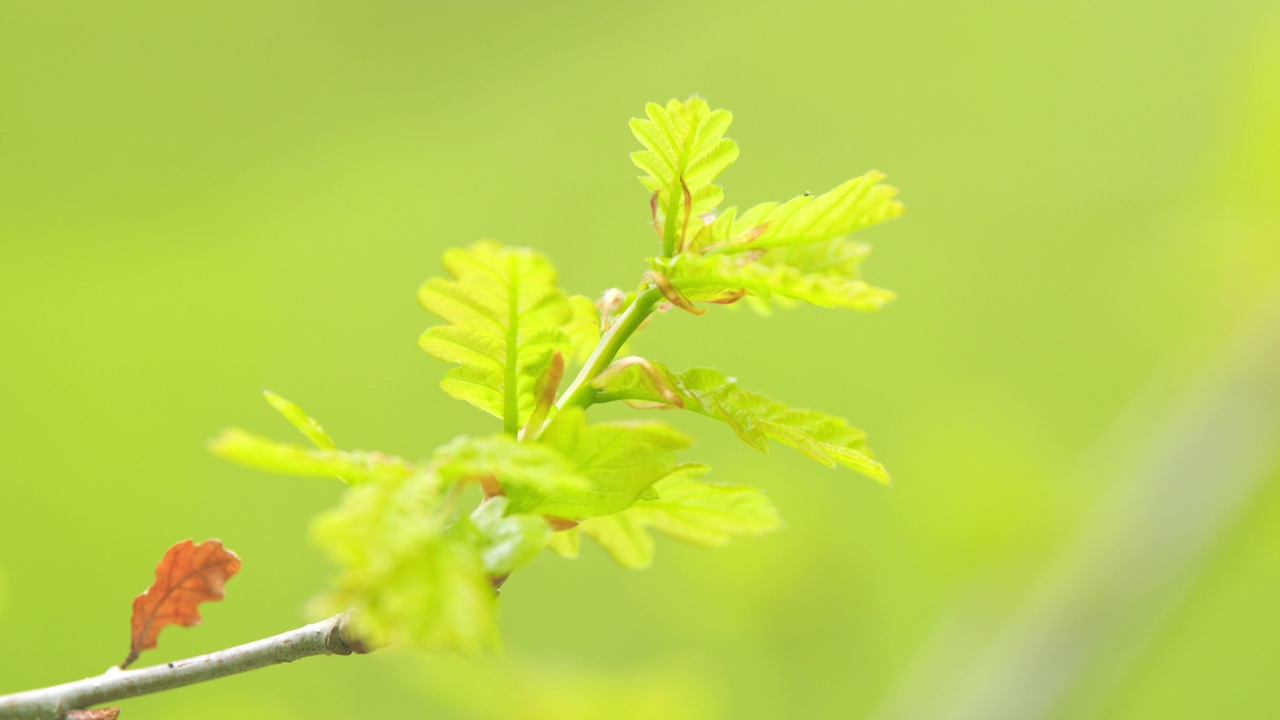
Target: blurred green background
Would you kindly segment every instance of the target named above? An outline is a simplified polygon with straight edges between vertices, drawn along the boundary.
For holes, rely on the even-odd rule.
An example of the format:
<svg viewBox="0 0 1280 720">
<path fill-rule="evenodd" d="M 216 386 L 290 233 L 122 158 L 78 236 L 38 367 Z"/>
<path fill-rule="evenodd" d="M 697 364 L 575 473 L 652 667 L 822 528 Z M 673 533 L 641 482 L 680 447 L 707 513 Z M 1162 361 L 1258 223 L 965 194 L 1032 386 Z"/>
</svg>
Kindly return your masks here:
<svg viewBox="0 0 1280 720">
<path fill-rule="evenodd" d="M 863 234 L 877 245 L 866 275 L 902 297 L 876 316 L 800 309 L 765 319 L 715 308 L 702 318 L 669 313 L 636 340 L 635 349 L 675 366 L 716 365 L 778 398 L 851 417 L 896 475 L 893 489 L 814 465 L 784 448 L 759 457 L 718 426 L 678 417 L 719 480 L 764 485 L 789 521 L 786 531 L 710 553 L 662 542 L 652 570 L 628 573 L 593 549 L 574 563 L 543 557 L 503 588 L 508 663 L 491 667 L 387 653 L 307 662 L 126 703 L 126 717 L 749 718 L 1185 718 L 1279 716 L 1280 480 L 1275 313 L 1280 270 L 1280 12 L 1273 2 L 539 3 L 325 2 L 0 2 L 0 694 L 96 674 L 126 654 L 128 607 L 171 542 L 219 536 L 246 561 L 200 628 L 168 631 L 145 663 L 184 657 L 293 628 L 331 571 L 307 542 L 308 519 L 337 501 L 338 483 L 258 475 L 214 460 L 203 443 L 228 424 L 289 438 L 258 392 L 269 387 L 315 413 L 342 444 L 418 457 L 457 433 L 495 430 L 495 421 L 445 397 L 435 386 L 444 369 L 415 347 L 430 319 L 413 297 L 444 249 L 485 237 L 546 250 L 572 293 L 633 284 L 656 247 L 626 125 L 649 102 L 696 93 L 733 112 L 741 157 L 722 179 L 731 205 L 825 190 L 872 167 L 887 172 L 909 208 L 905 218 Z"/>
</svg>

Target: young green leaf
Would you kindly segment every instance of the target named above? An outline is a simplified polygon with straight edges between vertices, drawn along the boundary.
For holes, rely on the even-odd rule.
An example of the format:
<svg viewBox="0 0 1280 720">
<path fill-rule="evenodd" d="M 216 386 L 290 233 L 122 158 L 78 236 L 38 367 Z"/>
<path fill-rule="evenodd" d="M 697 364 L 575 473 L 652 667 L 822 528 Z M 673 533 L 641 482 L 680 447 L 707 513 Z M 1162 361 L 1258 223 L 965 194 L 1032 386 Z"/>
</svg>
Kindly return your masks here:
<svg viewBox="0 0 1280 720">
<path fill-rule="evenodd" d="M 460 436 L 436 451 L 431 466 L 445 485 L 465 481 L 479 482 L 489 496 L 504 494 L 509 504 L 503 506 L 509 513 L 528 513 L 540 506 L 548 497 L 592 489 L 593 481 L 580 472 L 573 462 L 552 447 L 542 443 L 520 442 L 506 434 L 481 437 Z"/>
<path fill-rule="evenodd" d="M 682 102 L 672 99 L 666 106 L 650 103 L 646 108 L 647 119 L 632 119 L 631 124 L 632 133 L 646 149 L 631 154 L 634 164 L 648 174 L 640 180 L 654 195 L 655 226 L 660 226 L 665 256 L 675 254 L 689 233 L 691 219 L 716 208 L 723 199 L 723 190 L 711 183 L 738 157 L 737 144 L 723 137 L 733 118 L 727 110 L 711 110 L 706 101 L 695 97 Z"/>
<path fill-rule="evenodd" d="M 704 252 L 719 250 L 727 252 L 740 252 L 813 243 L 836 238 L 901 215 L 904 209 L 896 197 L 898 189 L 880 183 L 886 177 L 878 171 L 871 171 L 818 196 L 802 195 L 783 203 L 766 203 L 754 206 L 738 217 L 736 208 L 729 208 L 713 221 L 701 227 L 689 245 Z"/>
<path fill-rule="evenodd" d="M 497 648 L 498 640 L 495 595 L 480 547 L 474 545 L 474 529 L 463 526 L 446 527 L 446 516 L 441 513 L 440 480 L 425 472 L 406 479 L 366 483 L 347 492 L 339 506 L 319 517 L 313 527 L 313 538 L 342 569 L 333 591 L 320 600 L 324 612 L 340 612 L 354 607 L 357 633 L 376 645 L 392 643 L 478 654 Z"/>
<path fill-rule="evenodd" d="M 690 250 L 672 258 L 660 257 L 650 259 L 651 269 L 663 276 L 686 301 L 731 303 L 747 295 L 769 300 L 779 297 L 806 302 L 823 307 L 834 307 L 868 311 L 878 310 L 894 298 L 893 292 L 872 286 L 859 279 L 824 273 L 807 273 L 799 268 L 779 262 L 764 262 L 773 253 L 767 253 L 758 261 L 744 261 L 741 256 L 720 254 L 702 255 Z"/>
<path fill-rule="evenodd" d="M 378 479 L 402 479 L 417 472 L 415 466 L 402 459 L 376 452 L 348 451 L 329 449 L 313 449 L 276 441 L 235 428 L 225 431 L 209 445 L 215 455 L 251 468 L 281 474 L 322 477 L 335 476 L 349 484 L 355 485 Z"/>
<path fill-rule="evenodd" d="M 645 567 L 652 561 L 653 541 L 646 528 L 657 530 L 679 541 L 700 547 L 712 548 L 726 544 L 735 536 L 755 535 L 778 529 L 781 523 L 776 506 L 757 488 L 708 484 L 697 480 L 710 469 L 697 464 L 686 464 L 653 485 L 656 498 L 638 500 L 633 506 L 616 514 L 584 520 L 578 527 L 581 533 L 593 538 L 623 566 L 635 568 Z"/>
<path fill-rule="evenodd" d="M 533 507 L 521 511 L 575 520 L 617 512 L 630 506 L 648 490 L 653 483 L 670 473 L 676 465 L 675 451 L 686 447 L 692 442 L 689 438 L 668 425 L 656 422 L 606 423 L 588 425 L 581 408 L 567 408 L 555 417 L 541 436 L 540 442 L 556 450 L 570 461 L 578 473 L 589 479 L 590 485 L 584 488 L 558 490 Z"/>
<path fill-rule="evenodd" d="M 270 405 L 275 409 L 314 445 L 318 448 L 332 450 L 337 449 L 337 445 L 320 424 L 294 403 L 268 390 L 264 390 L 264 396 Z"/>
<path fill-rule="evenodd" d="M 882 482 L 889 483 L 889 476 L 883 465 L 873 460 L 865 443 L 865 433 L 849 425 L 844 419 L 815 411 L 794 409 L 760 394 L 739 388 L 736 382 L 717 370 L 696 368 L 677 375 L 658 363 L 649 361 L 643 363 L 618 361 L 615 370 L 604 372 L 596 381 L 596 402 L 623 400 L 641 407 L 681 407 L 724 422 L 745 442 L 762 451 L 767 450 L 768 439 L 778 440 L 799 450 L 807 456 L 830 467 L 844 465 Z M 679 399 L 679 403 L 671 401 L 673 396 Z"/>
<path fill-rule="evenodd" d="M 554 532 L 548 544 L 549 548 L 562 557 L 570 559 L 579 557 L 581 535 L 576 526 L 567 529 Z"/>
<path fill-rule="evenodd" d="M 571 309 L 571 318 L 561 328 L 568 338 L 571 350 L 567 355 L 568 359 L 580 364 L 585 361 L 600 342 L 602 332 L 601 313 L 600 309 L 590 298 L 580 295 L 573 295 L 568 298 Z"/>
<path fill-rule="evenodd" d="M 576 530 L 579 534 L 588 536 L 604 549 L 618 564 L 628 568 L 637 569 L 646 567 L 651 563 L 654 549 L 654 540 L 649 534 L 639 516 L 632 513 L 633 507 L 615 514 L 593 518 L 582 523 Z"/>
<path fill-rule="evenodd" d="M 792 267 L 806 275 L 816 275 L 853 280 L 859 278 L 861 265 L 871 253 L 871 246 L 867 243 L 840 238 L 835 238 L 830 240 L 778 248 L 766 252 L 755 262 L 763 264 Z"/>
<path fill-rule="evenodd" d="M 518 568 L 533 559 L 551 541 L 552 531 L 544 517 L 539 516 L 509 513 L 508 500 L 504 497 L 493 497 L 483 502 L 469 517 L 469 521 L 477 536 L 475 543 L 480 550 L 485 570 L 491 578 L 505 578 Z"/>
<path fill-rule="evenodd" d="M 427 353 L 441 360 L 460 364 L 447 373 L 441 384 L 446 392 L 504 420 L 504 431 L 514 435 L 537 403 L 532 388 L 557 351 L 570 355 L 575 349 L 561 328 L 573 317 L 573 309 L 563 292 L 556 287 L 556 272 L 544 255 L 524 248 L 507 248 L 484 240 L 467 248 L 445 251 L 444 264 L 455 279 L 432 278 L 420 288 L 419 299 L 424 308 L 450 323 L 430 328 L 421 337 L 420 344 Z"/>
</svg>

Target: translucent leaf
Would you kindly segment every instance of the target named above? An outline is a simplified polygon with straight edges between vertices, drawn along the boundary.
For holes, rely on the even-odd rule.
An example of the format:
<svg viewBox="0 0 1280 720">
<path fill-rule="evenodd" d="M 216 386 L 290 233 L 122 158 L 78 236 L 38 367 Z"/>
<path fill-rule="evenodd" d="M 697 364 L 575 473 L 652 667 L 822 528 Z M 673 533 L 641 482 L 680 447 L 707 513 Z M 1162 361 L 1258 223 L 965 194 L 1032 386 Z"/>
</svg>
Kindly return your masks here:
<svg viewBox="0 0 1280 720">
<path fill-rule="evenodd" d="M 454 279 L 436 278 L 427 281 L 418 292 L 421 305 L 450 324 L 429 328 L 419 342 L 428 355 L 460 365 L 447 373 L 441 385 L 448 394 L 504 419 L 504 430 L 514 434 L 537 403 L 532 388 L 557 351 L 570 355 L 576 350 L 561 328 L 573 318 L 573 308 L 563 292 L 556 287 L 556 273 L 550 262 L 541 254 L 524 248 L 506 248 L 486 240 L 466 248 L 446 251 L 443 263 Z"/>
<path fill-rule="evenodd" d="M 843 238 L 835 238 L 830 240 L 773 249 L 763 254 L 757 262 L 774 265 L 783 265 L 793 267 L 807 275 L 821 275 L 842 278 L 857 278 L 862 264 L 870 254 L 872 246 L 863 242 L 853 241 Z"/>
<path fill-rule="evenodd" d="M 536 556 L 551 540 L 552 532 L 546 520 L 540 516 L 517 514 L 508 514 L 508 500 L 504 497 L 495 497 L 487 500 L 471 513 L 469 520 L 476 533 L 476 544 L 480 551 L 485 570 L 492 578 L 504 578 Z"/>
<path fill-rule="evenodd" d="M 701 225 L 690 222 L 697 216 L 712 210 L 723 200 L 723 190 L 711 183 L 738 157 L 737 144 L 723 137 L 733 117 L 726 109 L 712 111 L 706 102 L 698 97 L 682 102 L 672 99 L 666 106 L 650 103 L 646 108 L 647 119 L 632 119 L 631 131 L 646 149 L 632 154 L 633 163 L 647 174 L 640 179 L 646 188 L 655 193 L 655 223 L 661 227 L 665 254 L 673 254 L 682 242 L 688 229 L 695 230 Z"/>
<path fill-rule="evenodd" d="M 781 253 L 775 261 L 768 252 L 761 259 L 748 261 L 744 256 L 723 254 L 702 255 L 690 250 L 673 258 L 659 257 L 650 259 L 651 268 L 663 276 L 689 301 L 728 303 L 749 295 L 766 300 L 782 297 L 821 306 L 873 311 L 881 308 L 895 297 L 893 292 L 872 286 L 859 279 L 821 271 L 810 272 L 785 263 L 785 257 Z"/>
<path fill-rule="evenodd" d="M 619 564 L 625 567 L 638 569 L 648 566 L 652 561 L 654 549 L 654 540 L 649 534 L 638 516 L 627 510 L 614 514 L 590 519 L 579 526 L 578 531 L 594 540 Z"/>
<path fill-rule="evenodd" d="M 730 252 L 747 251 L 813 243 L 833 239 L 901 215 L 904 209 L 896 197 L 898 189 L 880 183 L 886 177 L 878 171 L 871 171 L 818 196 L 803 195 L 783 203 L 766 203 L 752 207 L 738 218 L 735 207 L 728 209 L 713 221 L 700 228 L 690 244 L 691 248 L 706 251 L 720 249 Z"/>
<path fill-rule="evenodd" d="M 571 308 L 571 318 L 562 328 L 569 340 L 571 351 L 567 357 L 580 364 L 584 362 L 600 342 L 601 334 L 601 314 L 599 308 L 590 298 L 578 295 L 568 297 Z"/>
<path fill-rule="evenodd" d="M 473 544 L 473 528 L 465 527 L 446 528 L 439 506 L 441 481 L 425 472 L 408 478 L 366 483 L 347 492 L 339 506 L 316 519 L 312 536 L 341 569 L 333 591 L 319 602 L 325 613 L 355 608 L 356 631 L 376 644 L 392 643 L 478 654 L 497 648 L 498 640 L 495 595 L 480 548 Z"/>
<path fill-rule="evenodd" d="M 711 484 L 699 481 L 710 469 L 705 465 L 687 464 L 653 486 L 657 497 L 640 501 L 632 508 L 624 512 L 637 514 L 645 524 L 679 541 L 700 547 L 711 548 L 727 544 L 733 537 L 755 535 L 779 529 L 782 523 L 777 509 L 759 488 Z"/>
<path fill-rule="evenodd" d="M 570 559 L 578 557 L 580 549 L 580 533 L 576 527 L 553 533 L 548 545 L 552 550 L 562 557 Z"/>
<path fill-rule="evenodd" d="M 539 440 L 568 458 L 578 473 L 588 478 L 590 484 L 587 488 L 557 490 L 533 508 L 524 511 L 575 520 L 617 512 L 630 506 L 655 482 L 670 473 L 676 465 L 675 451 L 687 447 L 692 440 L 668 425 L 656 422 L 606 423 L 587 425 L 581 408 L 571 408 L 560 413 L 547 427 Z"/>
<path fill-rule="evenodd" d="M 480 482 L 491 496 L 502 492 L 507 499 L 506 511 L 513 513 L 527 513 L 538 507 L 548 498 L 560 494 L 593 488 L 593 481 L 580 472 L 574 463 L 552 447 L 541 443 L 521 442 L 505 434 L 483 437 L 460 436 L 438 449 L 433 457 L 432 468 L 445 484 L 469 480 Z M 486 487 L 490 479 L 497 487 Z"/>
<path fill-rule="evenodd" d="M 319 449 L 337 449 L 337 445 L 318 422 L 299 407 L 286 399 L 270 391 L 264 391 L 264 396 L 270 405 L 275 409 L 310 441 Z"/>
<path fill-rule="evenodd" d="M 416 467 L 402 459 L 374 452 L 306 448 L 265 438 L 234 427 L 225 431 L 210 444 L 211 451 L 220 457 L 254 469 L 283 474 L 322 477 L 334 476 L 353 486 L 376 479 L 387 480 L 402 479 L 416 472 Z"/>
<path fill-rule="evenodd" d="M 652 560 L 653 541 L 646 528 L 657 530 L 681 542 L 708 548 L 723 546 L 736 536 L 755 535 L 778 529 L 781 521 L 776 508 L 763 492 L 755 488 L 708 484 L 697 480 L 710 469 L 703 465 L 686 464 L 653 485 L 657 497 L 637 501 L 632 507 L 613 515 L 584 520 L 579 526 L 580 532 L 593 538 L 623 566 L 637 568 L 647 566 Z"/>
<path fill-rule="evenodd" d="M 830 467 L 845 465 L 881 482 L 890 482 L 884 466 L 874 460 L 865 444 L 865 434 L 841 418 L 816 411 L 794 409 L 760 394 L 739 388 L 736 382 L 717 370 L 696 368 L 677 375 L 657 362 L 629 360 L 617 363 L 597 379 L 597 402 L 624 400 L 641 407 L 681 407 L 725 422 L 748 444 L 763 451 L 767 450 L 769 438 L 796 448 L 810 458 Z"/>
</svg>

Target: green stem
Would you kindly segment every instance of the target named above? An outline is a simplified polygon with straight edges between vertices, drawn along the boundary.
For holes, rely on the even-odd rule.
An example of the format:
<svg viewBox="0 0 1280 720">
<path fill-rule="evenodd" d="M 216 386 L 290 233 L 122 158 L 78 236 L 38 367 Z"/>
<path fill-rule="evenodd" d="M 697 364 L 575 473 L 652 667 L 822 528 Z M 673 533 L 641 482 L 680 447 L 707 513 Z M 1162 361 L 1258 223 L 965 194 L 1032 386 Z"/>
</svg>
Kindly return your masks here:
<svg viewBox="0 0 1280 720">
<path fill-rule="evenodd" d="M 663 296 L 657 288 L 651 287 L 642 291 L 633 303 L 618 319 L 601 340 L 578 374 L 556 403 L 556 410 L 574 406 L 585 408 L 594 402 L 595 391 L 591 383 L 614 359 L 623 345 L 653 311 Z"/>
</svg>

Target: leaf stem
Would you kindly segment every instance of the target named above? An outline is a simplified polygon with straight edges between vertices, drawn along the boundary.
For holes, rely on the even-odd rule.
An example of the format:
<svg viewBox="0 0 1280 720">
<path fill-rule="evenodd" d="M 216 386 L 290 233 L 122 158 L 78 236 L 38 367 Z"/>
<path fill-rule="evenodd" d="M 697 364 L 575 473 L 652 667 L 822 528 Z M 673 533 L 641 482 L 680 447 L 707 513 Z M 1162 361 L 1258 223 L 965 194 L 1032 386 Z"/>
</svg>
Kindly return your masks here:
<svg viewBox="0 0 1280 720">
<path fill-rule="evenodd" d="M 114 668 L 102 675 L 60 685 L 0 697 L 0 720 L 63 720 L 70 711 L 100 704 L 169 690 L 316 655 L 345 655 L 367 652 L 368 648 L 345 635 L 347 615 L 337 616 L 268 638 L 200 656 L 142 669 L 122 671 Z"/>
<path fill-rule="evenodd" d="M 614 359 L 624 344 L 652 312 L 663 296 L 657 287 L 649 287 L 640 292 L 632 304 L 602 338 L 578 374 L 556 404 L 556 410 L 562 410 L 570 406 L 587 407 L 593 403 L 595 391 L 591 383 Z"/>
</svg>

